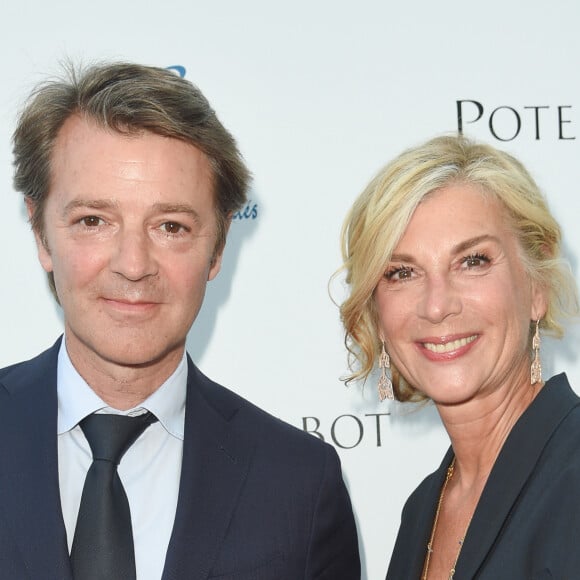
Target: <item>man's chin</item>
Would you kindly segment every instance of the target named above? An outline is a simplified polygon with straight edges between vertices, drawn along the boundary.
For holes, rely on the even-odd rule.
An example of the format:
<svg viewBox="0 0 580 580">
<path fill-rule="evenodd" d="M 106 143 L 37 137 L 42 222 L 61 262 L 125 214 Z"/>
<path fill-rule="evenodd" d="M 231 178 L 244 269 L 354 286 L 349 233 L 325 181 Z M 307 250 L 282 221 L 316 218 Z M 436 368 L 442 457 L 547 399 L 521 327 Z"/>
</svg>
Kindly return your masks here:
<svg viewBox="0 0 580 580">
<path fill-rule="evenodd" d="M 94 367 L 113 367 L 131 369 L 142 369 L 175 364 L 181 359 L 185 346 L 185 339 L 168 344 L 163 342 L 158 344 L 149 337 L 136 336 L 132 335 L 127 336 L 117 332 L 111 332 L 111 337 L 104 336 L 99 340 L 84 339 L 76 335 L 72 335 L 67 331 L 66 340 L 67 350 L 72 361 L 81 365 L 88 364 Z"/>
</svg>

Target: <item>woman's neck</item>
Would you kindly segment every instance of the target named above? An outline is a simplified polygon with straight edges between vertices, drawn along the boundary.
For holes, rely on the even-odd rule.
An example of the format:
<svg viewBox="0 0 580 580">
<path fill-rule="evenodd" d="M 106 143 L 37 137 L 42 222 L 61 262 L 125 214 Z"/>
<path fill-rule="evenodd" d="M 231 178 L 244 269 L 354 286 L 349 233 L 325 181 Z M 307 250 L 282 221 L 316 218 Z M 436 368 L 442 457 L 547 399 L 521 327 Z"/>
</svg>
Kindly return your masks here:
<svg viewBox="0 0 580 580">
<path fill-rule="evenodd" d="M 544 384 L 530 385 L 529 371 L 517 373 L 505 388 L 496 389 L 486 396 L 453 406 L 437 405 L 442 420 L 450 438 L 455 455 L 455 484 L 464 487 L 479 487 L 487 478 L 508 436 L 515 424 L 537 395 Z"/>
</svg>

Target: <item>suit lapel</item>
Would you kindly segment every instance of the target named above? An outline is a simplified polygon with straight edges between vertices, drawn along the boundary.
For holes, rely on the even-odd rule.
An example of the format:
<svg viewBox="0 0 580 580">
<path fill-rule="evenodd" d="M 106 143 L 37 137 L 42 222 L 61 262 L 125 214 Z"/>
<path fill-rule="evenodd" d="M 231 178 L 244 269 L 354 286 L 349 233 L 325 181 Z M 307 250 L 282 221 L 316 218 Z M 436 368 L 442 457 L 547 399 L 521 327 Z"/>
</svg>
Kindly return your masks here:
<svg viewBox="0 0 580 580">
<path fill-rule="evenodd" d="M 58 480 L 57 435 L 57 406 L 56 371 L 59 340 L 53 348 L 27 363 L 23 363 L 5 372 L 0 381 L 0 518 L 5 520 L 19 549 L 24 566 L 30 578 L 56 578 L 63 580 L 71 578 L 65 528 L 62 516 Z"/>
<path fill-rule="evenodd" d="M 485 559 L 492 549 L 521 491 L 532 473 L 547 442 L 560 423 L 580 401 L 570 388 L 564 375 L 558 375 L 548 382 L 513 428 L 496 461 L 475 512 L 456 568 L 458 578 L 475 578 Z"/>
<path fill-rule="evenodd" d="M 222 387 L 212 383 L 197 370 L 189 360 L 187 400 L 186 405 L 183 461 L 176 517 L 165 565 L 163 580 L 174 580 L 186 577 L 191 580 L 205 580 L 209 575 L 220 549 L 248 472 L 254 445 L 245 432 L 238 428 L 236 417 L 240 406 L 232 395 L 223 396 Z"/>
</svg>

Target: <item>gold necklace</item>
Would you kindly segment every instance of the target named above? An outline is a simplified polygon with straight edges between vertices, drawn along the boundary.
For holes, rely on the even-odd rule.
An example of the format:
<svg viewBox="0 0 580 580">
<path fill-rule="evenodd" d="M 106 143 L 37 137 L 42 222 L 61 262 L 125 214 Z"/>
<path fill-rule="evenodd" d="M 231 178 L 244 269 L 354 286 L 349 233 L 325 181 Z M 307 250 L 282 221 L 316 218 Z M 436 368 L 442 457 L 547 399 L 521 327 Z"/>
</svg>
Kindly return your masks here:
<svg viewBox="0 0 580 580">
<path fill-rule="evenodd" d="M 448 466 L 446 477 L 442 487 L 438 502 L 430 539 L 427 545 L 427 551 L 421 580 L 427 580 L 429 566 L 431 553 L 434 552 L 432 548 L 437 527 L 438 519 L 448 483 L 451 479 L 454 473 L 455 457 L 454 457 L 449 467 Z M 455 560 L 449 574 L 449 580 L 453 580 L 457 563 L 461 552 L 467 531 L 471 522 L 471 518 L 470 518 L 463 536 L 459 541 L 459 548 L 455 558 Z"/>
</svg>

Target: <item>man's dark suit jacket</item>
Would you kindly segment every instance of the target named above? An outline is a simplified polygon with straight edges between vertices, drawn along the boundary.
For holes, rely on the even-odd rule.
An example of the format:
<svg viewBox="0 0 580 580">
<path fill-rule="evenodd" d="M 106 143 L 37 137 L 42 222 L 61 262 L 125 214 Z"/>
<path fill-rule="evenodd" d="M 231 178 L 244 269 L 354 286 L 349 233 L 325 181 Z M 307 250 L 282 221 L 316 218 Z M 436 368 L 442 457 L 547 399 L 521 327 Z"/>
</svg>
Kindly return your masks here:
<svg viewBox="0 0 580 580">
<path fill-rule="evenodd" d="M 350 501 L 342 479 L 338 457 L 330 446 L 272 417 L 225 388 L 210 381 L 189 361 L 182 472 L 176 518 L 166 559 L 163 580 L 297 580 L 302 579 L 355 580 L 360 578 L 357 536 Z M 0 578 L 8 580 L 72 580 L 64 525 L 60 504 L 57 453 L 57 400 L 56 377 L 58 343 L 35 359 L 0 370 Z"/>
<path fill-rule="evenodd" d="M 580 578 L 580 400 L 570 387 L 564 374 L 550 379 L 513 428 L 497 459 L 473 516 L 457 565 L 454 580 L 482 579 L 489 580 L 538 580 L 542 579 L 571 580 Z M 387 575 L 388 580 L 418 580 L 421 574 L 436 507 L 447 469 L 454 454 L 449 450 L 438 470 L 427 478 L 410 497 L 403 511 L 401 526 Z"/>
</svg>

